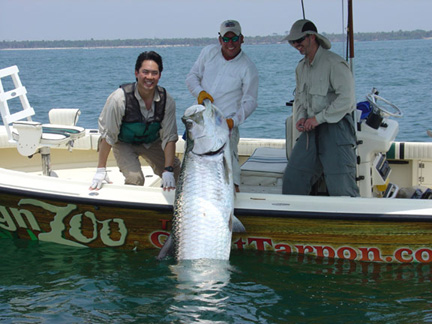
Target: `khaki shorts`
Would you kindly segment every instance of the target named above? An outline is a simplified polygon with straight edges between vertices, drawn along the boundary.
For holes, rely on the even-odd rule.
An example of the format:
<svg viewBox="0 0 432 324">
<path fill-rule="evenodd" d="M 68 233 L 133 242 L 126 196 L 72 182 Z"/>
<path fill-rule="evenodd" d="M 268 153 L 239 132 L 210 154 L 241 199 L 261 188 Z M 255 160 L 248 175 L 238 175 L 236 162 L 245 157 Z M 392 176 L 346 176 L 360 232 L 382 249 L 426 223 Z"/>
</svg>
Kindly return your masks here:
<svg viewBox="0 0 432 324">
<path fill-rule="evenodd" d="M 122 142 L 118 142 L 112 147 L 115 158 L 119 168 L 125 179 L 125 184 L 136 185 L 144 185 L 145 177 L 142 171 L 139 157 L 142 157 L 152 168 L 154 173 L 160 177 L 161 177 L 165 166 L 165 156 L 161 146 L 161 139 L 151 144 L 147 149 L 144 145 L 138 145 Z M 177 182 L 180 171 L 180 160 L 175 156 L 173 168 L 174 168 L 174 176 Z"/>
</svg>

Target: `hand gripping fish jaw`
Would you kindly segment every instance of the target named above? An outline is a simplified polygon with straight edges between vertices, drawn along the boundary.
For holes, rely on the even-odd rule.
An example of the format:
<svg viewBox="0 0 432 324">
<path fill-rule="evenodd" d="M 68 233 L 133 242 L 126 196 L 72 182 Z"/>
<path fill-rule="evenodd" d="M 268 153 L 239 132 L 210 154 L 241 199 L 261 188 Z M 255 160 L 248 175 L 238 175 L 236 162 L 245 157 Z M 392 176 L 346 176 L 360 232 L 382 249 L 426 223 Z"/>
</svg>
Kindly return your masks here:
<svg viewBox="0 0 432 324">
<path fill-rule="evenodd" d="M 201 155 L 219 151 L 223 148 L 225 144 L 229 139 L 229 129 L 226 120 L 221 111 L 208 100 L 204 100 L 204 105 L 194 105 L 185 110 L 182 120 L 186 127 L 188 140 L 193 141 L 193 146 L 192 150 L 194 154 Z"/>
</svg>

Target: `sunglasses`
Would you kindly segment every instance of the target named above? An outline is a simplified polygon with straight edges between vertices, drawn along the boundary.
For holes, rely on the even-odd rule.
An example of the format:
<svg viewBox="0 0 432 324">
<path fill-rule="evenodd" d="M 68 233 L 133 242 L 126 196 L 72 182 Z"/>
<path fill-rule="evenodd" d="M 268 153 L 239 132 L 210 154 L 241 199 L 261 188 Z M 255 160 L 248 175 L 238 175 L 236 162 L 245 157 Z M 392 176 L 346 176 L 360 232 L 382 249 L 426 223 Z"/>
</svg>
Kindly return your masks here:
<svg viewBox="0 0 432 324">
<path fill-rule="evenodd" d="M 290 45 L 291 44 L 293 45 L 302 43 L 309 35 L 306 35 L 296 40 L 290 41 Z"/>
<path fill-rule="evenodd" d="M 230 38 L 231 37 L 224 37 L 226 36 L 222 37 L 222 39 L 224 43 L 228 43 L 231 39 L 232 42 L 237 42 L 239 40 L 240 36 L 234 36 Z"/>
</svg>

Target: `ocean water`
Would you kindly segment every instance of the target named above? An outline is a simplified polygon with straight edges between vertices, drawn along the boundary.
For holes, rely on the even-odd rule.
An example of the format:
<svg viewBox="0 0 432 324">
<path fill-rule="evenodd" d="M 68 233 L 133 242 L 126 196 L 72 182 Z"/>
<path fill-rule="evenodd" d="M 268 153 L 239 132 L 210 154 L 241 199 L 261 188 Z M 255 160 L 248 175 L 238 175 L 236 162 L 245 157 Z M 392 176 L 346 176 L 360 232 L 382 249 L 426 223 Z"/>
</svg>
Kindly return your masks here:
<svg viewBox="0 0 432 324">
<path fill-rule="evenodd" d="M 150 48 L 65 49 L 45 50 L 22 50 L 0 51 L 0 68 L 17 65 L 20 70 L 20 77 L 28 92 L 28 98 L 37 113 L 37 121 L 47 122 L 48 112 L 50 108 L 80 108 L 82 112 L 78 125 L 88 128 L 97 128 L 97 119 L 110 93 L 123 83 L 134 81 L 134 69 L 136 58 L 143 50 L 155 50 L 163 56 L 164 68 L 160 84 L 166 88 L 176 100 L 179 134 L 183 134 L 184 127 L 180 119 L 185 109 L 194 104 L 195 100 L 190 94 L 185 84 L 185 77 L 199 54 L 201 47 L 176 47 Z M 403 111 L 404 117 L 399 119 L 400 125 L 399 141 L 428 141 L 426 129 L 432 128 L 428 118 L 432 109 L 432 62 L 429 58 L 432 53 L 432 40 L 410 40 L 402 41 L 357 42 L 354 61 L 357 101 L 364 101 L 366 95 L 374 87 L 380 91 L 380 95 L 394 104 Z M 292 100 L 295 87 L 295 67 L 302 56 L 288 44 L 256 45 L 244 46 L 245 51 L 258 66 L 260 82 L 258 108 L 240 128 L 241 137 L 278 138 L 285 138 L 285 118 L 292 113 L 291 107 L 286 107 L 286 102 Z M 342 43 L 334 43 L 334 51 L 344 57 L 345 49 Z"/>
<path fill-rule="evenodd" d="M 71 248 L 43 242 L 38 243 L 20 240 L 12 241 L 4 239 L 0 241 L 1 256 L 0 277 L 0 322 L 5 323 L 260 323 L 421 323 L 432 322 L 431 264 L 393 264 L 384 265 L 358 262 L 323 260 L 291 255 L 250 251 L 241 252 L 233 251 L 229 264 L 177 264 L 171 260 L 160 262 L 155 259 L 155 253 L 150 251 L 128 252 L 105 249 L 95 250 Z"/>
<path fill-rule="evenodd" d="M 421 323 L 432 322 L 432 264 L 377 264 L 344 260 L 338 261 L 255 251 L 233 251 L 228 263 L 206 264 L 177 264 L 172 260 L 156 261 L 156 251 L 127 251 L 78 249 L 41 242 L 0 239 L 0 322 L 5 323 Z M 144 50 L 154 49 L 163 56 L 164 66 L 161 82 L 176 99 L 179 133 L 184 131 L 179 117 L 194 102 L 185 85 L 184 78 L 200 51 L 201 47 L 172 47 L 168 48 L 127 48 L 0 51 L 0 68 L 18 64 L 21 79 L 28 91 L 28 99 L 37 112 L 36 120 L 46 122 L 49 109 L 57 107 L 79 107 L 82 112 L 78 125 L 96 129 L 98 116 L 108 95 L 122 83 L 134 80 L 134 66 L 137 55 Z M 400 120 L 400 131 L 397 141 L 431 141 L 425 130 L 430 128 L 432 92 L 432 40 L 413 40 L 409 41 L 356 42 L 355 72 L 357 99 L 361 102 L 373 86 L 379 89 L 381 95 L 399 107 L 405 115 Z M 301 56 L 287 44 L 244 46 L 245 50 L 257 65 L 260 75 L 259 107 L 240 129 L 242 137 L 284 138 L 284 120 L 292 110 L 284 104 L 291 100 L 295 84 L 294 69 Z M 344 53 L 343 44 L 334 44 L 334 51 Z"/>
</svg>

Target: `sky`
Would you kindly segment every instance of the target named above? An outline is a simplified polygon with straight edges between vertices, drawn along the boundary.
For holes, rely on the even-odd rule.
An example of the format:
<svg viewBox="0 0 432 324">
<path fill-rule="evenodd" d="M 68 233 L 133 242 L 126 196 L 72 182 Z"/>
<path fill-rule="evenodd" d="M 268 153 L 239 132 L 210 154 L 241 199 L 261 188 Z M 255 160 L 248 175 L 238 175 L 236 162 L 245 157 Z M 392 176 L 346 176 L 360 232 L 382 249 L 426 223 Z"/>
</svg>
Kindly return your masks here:
<svg viewBox="0 0 432 324">
<path fill-rule="evenodd" d="M 303 17 L 301 0 L 0 0 L 0 41 L 47 40 L 130 39 L 155 38 L 186 38 L 217 37 L 220 23 L 227 19 L 239 20 L 244 36 L 266 36 L 275 34 L 282 35 L 286 34 L 296 20 Z M 432 0 L 354 0 L 354 32 L 385 32 L 402 30 L 409 31 L 417 29 L 432 30 Z M 343 5 L 346 12 L 346 0 L 304 0 L 306 18 L 312 20 L 316 25 L 319 32 L 334 33 L 342 33 L 345 24 L 342 20 Z"/>
</svg>

